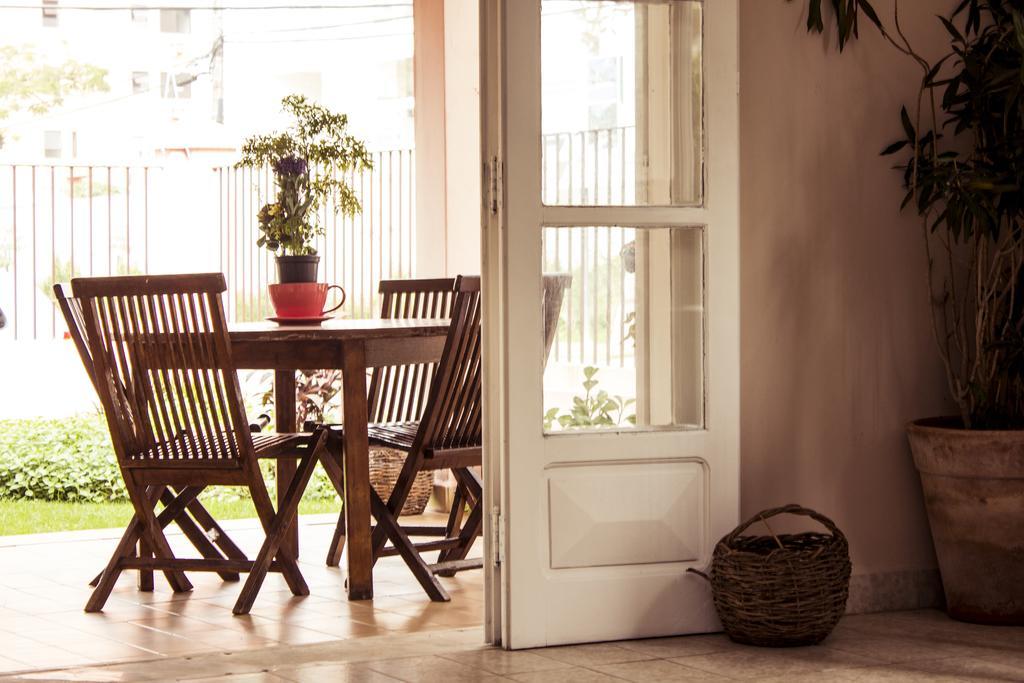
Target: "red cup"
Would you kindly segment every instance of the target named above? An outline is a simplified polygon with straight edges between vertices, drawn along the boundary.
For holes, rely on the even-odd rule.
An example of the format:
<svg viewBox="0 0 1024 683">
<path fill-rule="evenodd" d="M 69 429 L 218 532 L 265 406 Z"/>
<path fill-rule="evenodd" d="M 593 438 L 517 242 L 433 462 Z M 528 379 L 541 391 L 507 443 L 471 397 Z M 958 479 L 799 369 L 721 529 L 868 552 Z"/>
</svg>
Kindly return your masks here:
<svg viewBox="0 0 1024 683">
<path fill-rule="evenodd" d="M 344 289 L 337 285 L 330 285 L 323 283 L 286 283 L 268 285 L 270 297 L 278 318 L 297 318 L 310 319 L 325 316 L 340 308 L 345 303 L 346 295 Z M 341 293 L 341 301 L 333 307 L 325 310 L 327 295 L 330 289 L 338 289 Z"/>
</svg>

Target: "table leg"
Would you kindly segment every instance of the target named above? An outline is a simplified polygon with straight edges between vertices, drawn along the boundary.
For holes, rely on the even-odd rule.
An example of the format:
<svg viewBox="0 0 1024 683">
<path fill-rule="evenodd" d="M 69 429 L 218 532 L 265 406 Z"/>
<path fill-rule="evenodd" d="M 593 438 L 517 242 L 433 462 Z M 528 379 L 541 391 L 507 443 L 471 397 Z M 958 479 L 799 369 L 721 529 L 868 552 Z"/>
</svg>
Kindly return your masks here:
<svg viewBox="0 0 1024 683">
<path fill-rule="evenodd" d="M 342 359 L 344 415 L 344 455 L 343 459 L 345 488 L 344 510 L 346 515 L 348 540 L 348 595 L 350 600 L 372 599 L 373 593 L 370 521 L 368 418 L 365 351 L 363 342 L 347 342 L 343 344 Z"/>
<path fill-rule="evenodd" d="M 274 375 L 275 393 L 275 428 L 278 433 L 292 433 L 296 431 L 296 389 L 295 370 L 276 370 Z M 277 459 L 277 509 L 280 510 L 287 490 L 296 471 L 296 461 L 292 459 Z M 298 540 L 298 523 L 296 518 L 285 533 L 282 544 L 297 560 L 299 555 Z"/>
</svg>

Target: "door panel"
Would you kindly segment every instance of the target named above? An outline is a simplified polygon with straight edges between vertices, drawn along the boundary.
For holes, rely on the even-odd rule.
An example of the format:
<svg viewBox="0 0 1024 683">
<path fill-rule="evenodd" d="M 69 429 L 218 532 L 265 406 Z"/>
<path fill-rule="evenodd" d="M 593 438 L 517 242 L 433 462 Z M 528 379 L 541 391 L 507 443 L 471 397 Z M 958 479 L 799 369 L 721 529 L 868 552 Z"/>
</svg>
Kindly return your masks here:
<svg viewBox="0 0 1024 683">
<path fill-rule="evenodd" d="M 488 465 L 499 475 L 500 498 L 493 509 L 499 538 L 502 644 L 511 648 L 713 631 L 719 628 L 706 582 L 685 570 L 707 567 L 713 542 L 738 523 L 738 141 L 736 0 L 623 2 L 551 0 L 506 0 L 495 4 L 489 74 L 499 82 L 500 106 L 487 116 L 500 122 L 500 133 L 489 142 L 494 198 L 484 261 L 493 309 L 485 322 L 490 354 Z M 550 273 L 571 274 L 551 351 L 545 351 L 542 281 Z"/>
</svg>

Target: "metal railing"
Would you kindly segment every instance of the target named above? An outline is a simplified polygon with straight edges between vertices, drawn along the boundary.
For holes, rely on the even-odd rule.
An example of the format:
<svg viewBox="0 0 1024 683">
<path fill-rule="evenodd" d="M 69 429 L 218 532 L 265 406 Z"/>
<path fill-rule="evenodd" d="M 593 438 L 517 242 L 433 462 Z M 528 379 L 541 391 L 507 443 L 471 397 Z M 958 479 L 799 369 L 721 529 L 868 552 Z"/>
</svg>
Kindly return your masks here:
<svg viewBox="0 0 1024 683">
<path fill-rule="evenodd" d="M 0 166 L 0 306 L 9 320 L 3 335 L 16 340 L 50 338 L 63 333 L 63 327 L 53 303 L 51 284 L 82 275 L 104 275 L 145 272 L 149 269 L 151 188 L 162 170 L 153 166 L 104 166 L 10 164 Z"/>
<path fill-rule="evenodd" d="M 227 311 L 231 320 L 255 320 L 272 314 L 266 284 L 275 280 L 273 254 L 257 247 L 259 207 L 275 195 L 271 172 L 191 164 L 166 166 L 61 165 L 57 164 L 0 164 L 0 306 L 9 321 L 0 339 L 27 340 L 61 337 L 65 328 L 52 299 L 51 285 L 78 276 L 184 271 L 221 270 L 228 279 Z M 352 317 L 372 317 L 379 309 L 377 287 L 379 279 L 412 277 L 415 269 L 415 176 L 413 150 L 373 152 L 374 170 L 347 176 L 364 208 L 354 219 L 335 214 L 333 205 L 324 206 L 320 217 L 328 232 L 317 240 L 322 280 L 343 285 L 349 298 L 345 309 Z"/>
<path fill-rule="evenodd" d="M 566 293 L 558 330 L 551 352 L 554 363 L 624 367 L 632 362 L 633 344 L 630 338 L 631 315 L 635 308 L 635 293 L 631 275 L 635 228 L 601 226 L 580 228 L 549 228 L 544 231 L 544 272 L 564 272 L 572 275 L 572 286 Z M 542 175 L 543 201 L 549 205 L 628 205 L 636 202 L 636 168 L 635 126 L 546 134 L 542 141 L 543 158 Z"/>
<path fill-rule="evenodd" d="M 259 208 L 275 196 L 271 171 L 202 166 L 193 162 L 181 165 L 147 166 L 0 164 L 0 306 L 9 321 L 0 338 L 23 340 L 49 338 L 63 334 L 63 325 L 51 299 L 50 285 L 73 276 L 220 269 L 228 278 L 228 313 L 232 320 L 256 320 L 271 314 L 266 284 L 275 280 L 273 254 L 257 247 Z M 379 309 L 377 285 L 381 278 L 415 277 L 415 159 L 413 150 L 373 152 L 374 170 L 347 176 L 363 205 L 363 212 L 353 219 L 334 214 L 333 205 L 322 208 L 328 235 L 318 239 L 321 280 L 342 285 L 349 296 L 345 309 L 351 317 L 373 317 Z M 625 226 L 545 230 L 544 270 L 574 275 L 552 351 L 554 362 L 582 365 L 624 366 L 631 363 L 633 345 L 628 339 L 629 315 L 636 305 L 628 252 L 636 231 Z M 636 171 L 634 129 L 626 127 L 544 135 L 544 201 L 549 204 L 627 204 L 635 201 Z"/>
</svg>

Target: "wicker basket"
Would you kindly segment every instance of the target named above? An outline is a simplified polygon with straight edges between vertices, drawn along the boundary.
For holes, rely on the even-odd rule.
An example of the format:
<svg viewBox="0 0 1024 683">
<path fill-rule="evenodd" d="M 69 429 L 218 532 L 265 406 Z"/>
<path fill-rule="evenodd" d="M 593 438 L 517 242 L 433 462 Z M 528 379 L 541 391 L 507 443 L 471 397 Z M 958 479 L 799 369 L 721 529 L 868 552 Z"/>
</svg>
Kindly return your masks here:
<svg viewBox="0 0 1024 683">
<path fill-rule="evenodd" d="M 392 491 L 407 457 L 406 452 L 400 450 L 378 446 L 371 446 L 369 452 L 369 474 L 371 484 L 381 498 L 386 502 Z M 424 471 L 417 474 L 408 498 L 400 515 L 418 515 L 423 513 L 431 495 L 433 482 L 432 472 Z"/>
<path fill-rule="evenodd" d="M 789 505 L 760 512 L 719 541 L 714 550 L 710 578 L 714 601 L 725 631 L 736 642 L 760 646 L 783 647 L 816 644 L 829 635 L 845 611 L 851 570 L 847 539 L 831 520 L 817 512 L 797 505 Z M 740 536 L 753 522 L 762 521 L 782 513 L 809 516 L 827 528 L 831 534 L 816 532 L 775 535 L 768 526 L 771 536 Z"/>
</svg>

